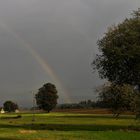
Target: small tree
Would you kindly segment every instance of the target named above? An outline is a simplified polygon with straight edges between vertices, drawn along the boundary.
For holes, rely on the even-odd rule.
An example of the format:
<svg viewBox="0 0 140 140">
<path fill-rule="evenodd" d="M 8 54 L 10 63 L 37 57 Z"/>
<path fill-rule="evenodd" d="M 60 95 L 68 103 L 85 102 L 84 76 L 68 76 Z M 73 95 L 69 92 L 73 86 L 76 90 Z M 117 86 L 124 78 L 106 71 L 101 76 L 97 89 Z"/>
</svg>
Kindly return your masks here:
<svg viewBox="0 0 140 140">
<path fill-rule="evenodd" d="M 43 87 L 42 87 L 37 91 L 39 92 L 35 95 L 37 106 L 38 104 L 39 109 L 42 109 L 49 112 L 56 106 L 58 97 L 57 92 L 55 85 L 54 85 L 50 83 L 46 83 L 48 84 L 44 84 Z"/>
<path fill-rule="evenodd" d="M 15 112 L 16 109 L 18 109 L 18 105 L 15 103 L 11 101 L 6 101 L 3 105 L 5 111 L 10 112 Z"/>
</svg>

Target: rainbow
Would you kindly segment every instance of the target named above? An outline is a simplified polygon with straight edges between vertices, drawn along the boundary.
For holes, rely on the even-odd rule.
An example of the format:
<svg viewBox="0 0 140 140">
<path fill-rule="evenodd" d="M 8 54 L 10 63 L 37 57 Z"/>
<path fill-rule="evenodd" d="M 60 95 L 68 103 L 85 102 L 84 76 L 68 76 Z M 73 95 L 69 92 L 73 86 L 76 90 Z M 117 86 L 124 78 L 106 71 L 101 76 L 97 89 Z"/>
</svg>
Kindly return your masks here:
<svg viewBox="0 0 140 140">
<path fill-rule="evenodd" d="M 38 63 L 45 72 L 51 79 L 56 85 L 58 89 L 60 89 L 62 97 L 63 95 L 64 101 L 64 102 L 69 103 L 71 103 L 71 100 L 69 96 L 68 92 L 63 86 L 63 85 L 57 76 L 54 71 L 51 67 L 47 61 L 48 60 L 44 60 L 41 56 L 31 45 L 31 44 L 28 43 L 15 32 L 9 28 L 6 24 L 2 23 L 1 22 L 0 26 L 8 32 L 13 36 L 14 36 L 15 39 L 19 41 L 19 42 L 30 54 Z"/>
</svg>

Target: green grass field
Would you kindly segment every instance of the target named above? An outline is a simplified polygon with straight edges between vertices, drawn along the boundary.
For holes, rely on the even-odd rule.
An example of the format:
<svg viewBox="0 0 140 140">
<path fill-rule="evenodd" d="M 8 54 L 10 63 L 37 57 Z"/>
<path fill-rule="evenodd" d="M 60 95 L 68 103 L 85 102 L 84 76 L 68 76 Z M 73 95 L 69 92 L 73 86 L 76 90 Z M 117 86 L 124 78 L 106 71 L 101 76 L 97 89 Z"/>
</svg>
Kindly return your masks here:
<svg viewBox="0 0 140 140">
<path fill-rule="evenodd" d="M 133 116 L 122 116 L 118 119 L 114 119 L 111 115 L 101 115 L 85 114 L 63 113 L 51 113 L 49 114 L 35 114 L 35 122 L 32 122 L 32 114 L 21 114 L 23 118 L 17 118 L 19 119 L 14 118 L 15 114 L 8 114 L 0 115 L 0 140 L 140 140 L 140 121 L 136 121 Z"/>
</svg>

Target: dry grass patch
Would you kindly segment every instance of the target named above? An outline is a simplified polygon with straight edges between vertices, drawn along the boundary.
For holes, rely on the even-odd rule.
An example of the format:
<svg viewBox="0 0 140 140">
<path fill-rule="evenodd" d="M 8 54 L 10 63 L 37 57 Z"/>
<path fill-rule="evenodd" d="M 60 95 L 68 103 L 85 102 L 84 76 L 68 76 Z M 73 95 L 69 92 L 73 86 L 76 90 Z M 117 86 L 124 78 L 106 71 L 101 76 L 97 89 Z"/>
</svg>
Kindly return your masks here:
<svg viewBox="0 0 140 140">
<path fill-rule="evenodd" d="M 24 134 L 32 134 L 38 132 L 34 130 L 19 130 L 19 133 Z"/>
</svg>

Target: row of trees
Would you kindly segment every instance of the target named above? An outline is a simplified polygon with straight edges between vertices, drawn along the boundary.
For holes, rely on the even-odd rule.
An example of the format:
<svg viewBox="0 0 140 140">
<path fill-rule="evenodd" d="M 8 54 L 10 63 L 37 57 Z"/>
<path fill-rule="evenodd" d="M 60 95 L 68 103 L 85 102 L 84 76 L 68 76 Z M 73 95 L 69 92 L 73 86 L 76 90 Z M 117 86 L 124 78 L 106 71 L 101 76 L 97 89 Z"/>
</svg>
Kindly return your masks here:
<svg viewBox="0 0 140 140">
<path fill-rule="evenodd" d="M 78 103 L 72 103 L 66 104 L 68 103 L 62 104 L 60 104 L 56 107 L 59 109 L 86 109 L 95 108 L 96 106 L 96 102 L 95 101 L 87 100 L 88 101 L 84 100 L 86 101 L 82 101 Z"/>
<path fill-rule="evenodd" d="M 103 38 L 98 41 L 98 43 L 99 49 L 101 53 L 98 55 L 96 57 L 92 64 L 94 70 L 97 69 L 99 73 L 100 78 L 109 80 L 109 83 L 102 87 L 99 91 L 99 97 L 100 101 L 104 102 L 108 107 L 110 107 L 113 112 L 117 116 L 124 111 L 129 109 L 130 110 L 134 111 L 137 117 L 139 117 L 140 115 L 140 9 L 137 9 L 139 10 L 133 12 L 132 17 L 128 19 L 129 18 L 125 19 L 122 23 L 113 26 L 108 29 Z"/>
</svg>

